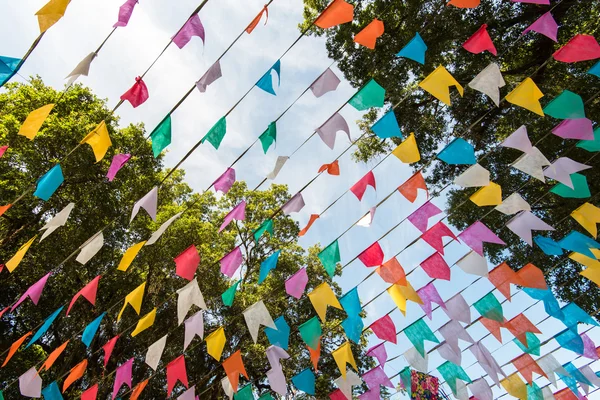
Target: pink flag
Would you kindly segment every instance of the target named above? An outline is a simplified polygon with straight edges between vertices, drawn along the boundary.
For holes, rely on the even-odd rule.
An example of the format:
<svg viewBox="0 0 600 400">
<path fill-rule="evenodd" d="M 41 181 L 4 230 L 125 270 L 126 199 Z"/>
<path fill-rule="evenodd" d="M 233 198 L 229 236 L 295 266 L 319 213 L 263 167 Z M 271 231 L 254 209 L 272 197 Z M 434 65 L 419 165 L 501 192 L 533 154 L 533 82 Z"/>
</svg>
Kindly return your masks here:
<svg viewBox="0 0 600 400">
<path fill-rule="evenodd" d="M 387 315 L 370 324 L 370 328 L 379 339 L 391 342 L 395 344 L 397 343 L 396 329 L 393 321 L 389 315 Z"/>
<path fill-rule="evenodd" d="M 144 103 L 149 97 L 149 93 L 146 85 L 140 76 L 135 78 L 136 81 L 132 87 L 119 98 L 124 101 L 128 100 L 135 109 L 140 105 Z"/>
<path fill-rule="evenodd" d="M 439 328 L 439 330 L 446 342 L 456 353 L 460 354 L 461 350 L 459 346 L 458 341 L 460 339 L 470 343 L 475 343 L 473 339 L 459 321 L 455 320 L 452 320 Z"/>
<path fill-rule="evenodd" d="M 228 168 L 213 184 L 216 191 L 221 191 L 224 195 L 229 191 L 236 180 L 236 176 L 234 168 Z"/>
<path fill-rule="evenodd" d="M 520 127 L 501 143 L 501 146 L 506 147 L 513 148 L 521 151 L 527 153 L 529 153 L 533 148 L 527 132 L 526 126 L 524 125 Z"/>
<path fill-rule="evenodd" d="M 360 395 L 359 396 L 359 400 L 379 400 L 381 399 L 381 395 L 380 388 L 376 388 L 376 389 L 369 390 Z M 342 397 L 343 395 L 345 399 L 345 397 L 343 394 Z"/>
<path fill-rule="evenodd" d="M 71 301 L 67 310 L 66 315 L 68 315 L 72 307 L 78 298 L 82 296 L 87 300 L 93 305 L 95 305 L 96 296 L 98 287 L 99 280 L 101 277 L 100 275 L 96 277 L 79 291 L 74 296 Z"/>
<path fill-rule="evenodd" d="M 297 299 L 300 299 L 303 293 L 308 282 L 308 278 L 306 268 L 302 268 L 289 278 L 285 281 L 285 285 L 286 291 L 289 295 Z"/>
<path fill-rule="evenodd" d="M 221 72 L 220 62 L 217 60 L 206 72 L 196 83 L 196 86 L 201 93 L 206 92 L 206 88 L 222 76 L 222 70 Z"/>
<path fill-rule="evenodd" d="M 420 297 L 423 302 L 420 306 L 426 314 L 431 321 L 432 317 L 432 303 L 435 303 L 439 305 L 443 308 L 446 308 L 445 304 L 441 297 L 439 293 L 433 284 L 433 281 L 417 291 L 418 296 Z"/>
<path fill-rule="evenodd" d="M 112 399 L 116 399 L 115 398 L 118 392 L 122 385 L 125 384 L 131 389 L 132 384 L 131 382 L 132 378 L 132 374 L 133 358 L 131 358 L 123 364 L 116 369 L 116 375 L 114 384 L 113 388 Z"/>
<path fill-rule="evenodd" d="M 546 5 L 550 5 L 550 0 L 510 0 L 513 2 L 526 3 L 535 4 Z"/>
<path fill-rule="evenodd" d="M 497 52 L 492 40 L 487 31 L 487 24 L 483 24 L 463 45 L 464 49 L 472 53 L 477 54 L 481 53 L 486 50 L 496 56 Z"/>
<path fill-rule="evenodd" d="M 384 366 L 386 362 L 388 357 L 387 352 L 385 347 L 385 343 L 381 343 L 371 348 L 366 352 L 367 357 L 368 356 L 375 357 L 378 361 L 381 366 Z"/>
<path fill-rule="evenodd" d="M 351 142 L 350 134 L 350 130 L 348 125 L 345 119 L 338 112 L 331 117 L 320 127 L 316 131 L 322 140 L 330 149 L 334 148 L 336 137 L 337 131 L 342 131 L 346 133 Z"/>
<path fill-rule="evenodd" d="M 387 387 L 394 388 L 394 386 L 390 380 L 385 373 L 381 366 L 377 366 L 364 374 L 362 376 L 363 381 L 366 383 L 368 388 L 372 390 L 378 390 L 380 385 L 386 386 Z"/>
<path fill-rule="evenodd" d="M 592 121 L 586 118 L 579 118 L 577 119 L 565 119 L 558 125 L 551 130 L 553 134 L 564 139 L 590 140 L 594 140 L 594 131 Z"/>
<path fill-rule="evenodd" d="M 471 318 L 470 309 L 468 304 L 462 295 L 459 293 L 451 298 L 445 302 L 447 308 L 444 310 L 450 319 L 462 322 L 467 324 L 471 324 Z"/>
<path fill-rule="evenodd" d="M 367 267 L 375 267 L 380 266 L 383 262 L 384 258 L 384 254 L 378 242 L 375 242 L 365 250 L 358 256 L 359 260 Z"/>
<path fill-rule="evenodd" d="M 43 277 L 38 281 L 29 287 L 16 303 L 11 307 L 11 312 L 15 310 L 19 305 L 29 297 L 34 304 L 37 305 L 41 296 L 43 290 L 47 281 L 51 274 L 51 272 Z"/>
<path fill-rule="evenodd" d="M 503 241 L 484 224 L 480 221 L 477 221 L 471 225 L 458 235 L 458 238 L 468 245 L 469 247 L 483 257 L 483 242 L 503 245 L 507 244 Z"/>
<path fill-rule="evenodd" d="M 320 75 L 318 79 L 310 86 L 311 91 L 313 92 L 314 96 L 318 98 L 327 93 L 331 91 L 335 91 L 340 83 L 340 80 L 329 67 L 324 73 Z"/>
<path fill-rule="evenodd" d="M 185 250 L 174 259 L 176 266 L 176 275 L 188 280 L 189 281 L 193 280 L 195 273 L 200 262 L 200 256 L 195 246 L 193 244 Z"/>
<path fill-rule="evenodd" d="M 0 149 L 0 158 L 4 155 L 6 151 L 9 147 L 8 145 L 4 145 L 6 146 L 1 146 Z"/>
<path fill-rule="evenodd" d="M 567 157 L 561 157 L 556 160 L 548 167 L 544 171 L 545 176 L 555 180 L 564 184 L 574 190 L 574 186 L 571 178 L 571 174 L 575 173 L 591 168 L 590 166 L 577 162 Z"/>
<path fill-rule="evenodd" d="M 130 219 L 130 223 L 131 223 L 141 208 L 144 208 L 154 222 L 156 219 L 157 206 L 158 198 L 158 187 L 156 186 L 149 192 L 143 197 L 135 203 L 132 210 L 132 214 Z"/>
<path fill-rule="evenodd" d="M 98 389 L 98 385 L 96 382 L 96 384 L 89 388 L 81 394 L 81 400 L 95 400 L 97 399 Z"/>
<path fill-rule="evenodd" d="M 349 189 L 356 196 L 360 202 L 366 190 L 367 186 L 372 186 L 375 191 L 376 189 L 376 184 L 374 175 L 372 171 L 370 171 L 354 185 Z"/>
<path fill-rule="evenodd" d="M 451 274 L 450 268 L 442 256 L 442 255 L 436 252 L 420 264 L 423 269 L 429 277 L 436 279 L 450 280 Z"/>
<path fill-rule="evenodd" d="M 113 158 L 107 174 L 108 181 L 112 182 L 118 172 L 131 157 L 131 154 L 118 154 L 113 157 Z"/>
<path fill-rule="evenodd" d="M 558 50 L 553 55 L 554 59 L 561 62 L 570 63 L 591 60 L 600 58 L 600 46 L 594 37 L 590 35 L 576 34 L 569 42 Z"/>
<path fill-rule="evenodd" d="M 444 253 L 443 237 L 450 237 L 457 241 L 456 236 L 452 232 L 441 220 L 431 228 L 421 235 L 421 238 L 437 251 L 443 255 Z"/>
<path fill-rule="evenodd" d="M 223 257 L 220 261 L 220 271 L 224 274 L 231 278 L 235 273 L 242 263 L 243 259 L 241 250 L 238 246 L 232 251 Z"/>
<path fill-rule="evenodd" d="M 196 335 L 203 339 L 204 329 L 204 322 L 202 310 L 200 310 L 192 316 L 185 320 L 184 346 L 183 351 L 185 352 L 187 348 L 192 341 Z"/>
<path fill-rule="evenodd" d="M 193 15 L 172 39 L 175 44 L 181 49 L 186 45 L 187 45 L 193 36 L 197 36 L 201 38 L 204 44 L 205 38 L 205 31 L 198 14 Z"/>
<path fill-rule="evenodd" d="M 287 202 L 282 206 L 282 212 L 286 215 L 290 215 L 291 213 L 298 212 L 305 206 L 305 203 L 302 194 L 300 192 L 295 195 Z"/>
<path fill-rule="evenodd" d="M 116 343 L 120 336 L 118 335 L 108 341 L 102 348 L 104 352 L 104 368 L 106 368 L 108 362 L 116 344 Z"/>
<path fill-rule="evenodd" d="M 439 214 L 442 212 L 438 207 L 429 201 L 428 201 L 420 207 L 407 218 L 417 229 L 423 233 L 427 230 L 429 218 Z"/>
<path fill-rule="evenodd" d="M 189 386 L 184 355 L 181 355 L 169 363 L 166 368 L 167 369 L 166 373 L 167 377 L 168 393 L 167 397 L 170 397 L 173 389 L 179 380 L 187 389 Z"/>
<path fill-rule="evenodd" d="M 119 27 L 123 27 L 127 26 L 133 12 L 135 6 L 138 2 L 138 0 L 126 0 L 126 2 L 119 8 L 118 22 L 113 25 L 114 28 Z"/>
<path fill-rule="evenodd" d="M 535 215 L 528 211 L 524 211 L 511 219 L 506 225 L 507 228 L 517 235 L 531 246 L 532 246 L 532 230 L 554 231 L 554 228 L 546 223 Z"/>
<path fill-rule="evenodd" d="M 582 340 L 584 345 L 584 349 L 583 356 L 590 359 L 595 360 L 597 360 L 599 357 L 598 353 L 597 353 L 595 344 L 591 338 L 585 333 L 582 333 L 580 336 Z"/>
<path fill-rule="evenodd" d="M 550 12 L 548 12 L 538 19 L 531 25 L 523 31 L 523 35 L 530 31 L 533 31 L 541 34 L 557 42 L 557 38 L 558 26 Z"/>
<path fill-rule="evenodd" d="M 242 201 L 226 215 L 222 224 L 219 229 L 219 233 L 220 232 L 227 227 L 229 223 L 233 220 L 245 220 L 245 214 L 246 202 Z"/>
</svg>

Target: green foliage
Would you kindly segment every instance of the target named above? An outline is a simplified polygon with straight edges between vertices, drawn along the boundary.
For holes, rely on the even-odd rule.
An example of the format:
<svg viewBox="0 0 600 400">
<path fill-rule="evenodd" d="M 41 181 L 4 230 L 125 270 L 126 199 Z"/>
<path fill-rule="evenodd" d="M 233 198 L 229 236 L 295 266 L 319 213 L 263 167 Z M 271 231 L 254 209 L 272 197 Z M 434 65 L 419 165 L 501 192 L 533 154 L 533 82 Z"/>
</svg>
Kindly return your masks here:
<svg viewBox="0 0 600 400">
<path fill-rule="evenodd" d="M 263 299 L 273 318 L 283 315 L 292 329 L 289 353 L 293 359 L 283 362 L 287 380 L 310 364 L 309 353 L 300 338 L 297 326 L 316 315 L 307 297 L 297 300 L 286 295 L 283 281 L 302 267 L 307 267 L 309 277 L 307 292 L 328 278 L 317 258 L 319 246 L 305 250 L 297 244 L 298 225 L 291 219 L 279 213 L 274 219 L 275 236 L 264 237 L 255 245 L 251 233 L 290 198 L 286 185 L 273 185 L 267 190 L 254 192 L 238 181 L 226 196 L 216 196 L 212 192 L 196 193 L 185 183 L 183 171 L 174 172 L 160 188 L 157 221 L 153 222 L 143 210 L 129 225 L 131 206 L 165 177 L 161 157 L 155 159 L 142 124 L 120 128 L 103 100 L 96 98 L 89 89 L 77 85 L 62 94 L 45 85 L 36 77 L 29 85 L 9 83 L 7 92 L 0 94 L 0 143 L 10 143 L 10 148 L 0 161 L 0 197 L 5 205 L 18 197 L 52 166 L 60 160 L 66 180 L 47 203 L 35 198 L 30 191 L 12 208 L 0 218 L 0 260 L 8 260 L 25 241 L 37 234 L 46 221 L 73 201 L 75 207 L 67 223 L 42 242 L 36 241 L 18 268 L 11 275 L 4 269 L 0 297 L 0 310 L 13 304 L 24 291 L 48 272 L 53 271 L 37 307 L 27 300 L 13 313 L 6 313 L 0 322 L 0 349 L 5 350 L 28 330 L 35 330 L 48 315 L 71 300 L 72 296 L 97 275 L 102 275 L 95 307 L 80 297 L 68 317 L 61 315 L 38 343 L 25 350 L 21 349 L 0 373 L 6 398 L 18 398 L 18 377 L 31 367 L 43 361 L 52 350 L 70 339 L 67 349 L 50 371 L 41 374 L 45 385 L 56 379 L 60 384 L 70 369 L 86 357 L 89 363 L 86 375 L 65 393 L 65 398 L 78 398 L 81 392 L 96 382 L 100 382 L 100 399 L 112 392 L 115 367 L 134 356 L 134 384 L 152 376 L 142 398 L 162 398 L 166 391 L 165 365 L 182 353 L 184 328 L 177 325 L 175 291 L 188 282 L 175 275 L 174 257 L 194 243 L 202 258 L 196 276 L 209 309 L 205 314 L 205 335 L 224 325 L 227 338 L 223 359 L 240 348 L 251 382 L 262 392 L 268 390 L 266 348 L 270 345 L 262 331 L 255 345 L 247 331 L 242 312 L 258 300 Z M 196 338 L 186 353 L 187 373 L 202 398 L 220 398 L 223 394 L 219 380 L 225 375 L 222 366 L 206 353 L 205 343 Z M 319 399 L 333 390 L 332 379 L 340 375 L 330 353 L 345 340 L 340 324 L 346 313 L 335 310 L 330 312 L 324 331 L 323 347 L 317 383 Z M 220 272 L 218 260 L 240 242 L 246 258 L 243 278 L 232 306 L 224 307 L 220 296 L 231 284 Z M 129 306 L 120 322 L 115 321 L 126 294 L 145 281 L 147 285 L 140 317 L 157 307 L 157 317 L 154 325 L 133 339 L 130 335 L 139 318 Z M 103 119 L 107 123 L 113 144 L 104 159 L 96 165 L 90 146 L 81 146 L 64 160 L 65 155 Z M 126 273 L 116 270 L 124 250 L 146 238 L 175 213 L 183 213 L 157 243 L 142 249 Z M 31 111 L 51 102 L 58 103 L 33 142 L 17 134 L 21 123 Z M 105 247 L 83 267 L 73 257 L 60 264 L 92 235 L 104 227 Z M 147 347 L 169 332 L 159 371 L 155 374 L 143 363 Z M 108 312 L 90 349 L 86 350 L 79 338 L 83 328 L 104 310 Z M 247 202 L 245 223 L 234 222 L 220 234 L 218 229 L 225 215 L 243 199 Z M 115 153 L 131 153 L 135 155 L 111 183 L 104 176 Z M 262 285 L 257 285 L 260 263 L 276 250 L 281 250 L 279 263 Z M 105 371 L 102 346 L 117 334 L 121 335 Z M 355 356 L 361 368 L 367 369 L 374 362 L 363 355 L 366 338 L 356 349 Z M 337 294 L 341 296 L 341 288 L 331 284 Z"/>
</svg>

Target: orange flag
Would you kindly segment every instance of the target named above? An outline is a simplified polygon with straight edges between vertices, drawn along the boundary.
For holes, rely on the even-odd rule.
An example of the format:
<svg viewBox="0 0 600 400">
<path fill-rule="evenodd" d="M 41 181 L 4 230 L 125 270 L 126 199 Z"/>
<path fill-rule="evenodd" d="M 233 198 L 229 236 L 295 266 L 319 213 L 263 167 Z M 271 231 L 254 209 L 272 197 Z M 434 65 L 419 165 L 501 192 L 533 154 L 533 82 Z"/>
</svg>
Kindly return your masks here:
<svg viewBox="0 0 600 400">
<path fill-rule="evenodd" d="M 353 21 L 354 11 L 354 6 L 343 0 L 334 0 L 321 14 L 315 21 L 314 24 L 319 27 L 325 29 L 341 24 Z"/>
<path fill-rule="evenodd" d="M 69 340 L 67 340 L 67 341 L 53 351 L 47 358 L 44 363 L 41 367 L 39 371 L 40 372 L 44 370 L 49 370 L 55 362 L 57 359 L 63 352 L 67 346 L 69 342 Z"/>
<path fill-rule="evenodd" d="M 9 204 L 1 206 L 0 207 L 0 216 L 2 216 L 12 205 L 13 204 Z"/>
<path fill-rule="evenodd" d="M 149 381 L 149 379 L 147 379 L 143 381 L 136 385 L 132 392 L 130 399 L 131 400 L 137 400 L 147 385 Z"/>
<path fill-rule="evenodd" d="M 398 188 L 399 192 L 409 201 L 412 203 L 415 201 L 418 195 L 418 189 L 423 189 L 428 193 L 427 185 L 420 171 L 419 171 L 410 178 L 400 186 Z"/>
<path fill-rule="evenodd" d="M 530 263 L 521 268 L 517 273 L 517 281 L 514 283 L 516 284 L 530 288 L 540 289 L 544 290 L 548 288 L 545 279 L 544 273 L 536 266 Z"/>
<path fill-rule="evenodd" d="M 69 387 L 73 383 L 79 379 L 83 376 L 86 370 L 88 364 L 87 360 L 84 360 L 73 368 L 71 370 L 64 382 L 62 392 L 64 393 Z"/>
<path fill-rule="evenodd" d="M 239 375 L 241 374 L 248 378 L 247 372 L 246 372 L 241 355 L 241 351 L 238 350 L 225 360 L 222 365 L 224 369 L 232 387 L 234 392 L 237 393 L 238 386 L 239 380 Z"/>
<path fill-rule="evenodd" d="M 320 173 L 326 170 L 327 170 L 328 174 L 333 175 L 340 175 L 339 162 L 339 160 L 335 160 L 335 161 L 329 164 L 324 164 L 319 168 L 318 172 Z"/>
<path fill-rule="evenodd" d="M 488 278 L 491 283 L 504 295 L 506 299 L 511 300 L 511 295 L 510 284 L 515 282 L 517 279 L 517 273 L 505 262 L 504 262 L 489 272 Z"/>
<path fill-rule="evenodd" d="M 305 235 L 313 224 L 320 216 L 317 214 L 311 214 L 310 218 L 307 225 L 299 232 L 299 235 L 300 237 Z"/>
<path fill-rule="evenodd" d="M 407 286 L 408 282 L 407 281 L 405 272 L 403 268 L 396 258 L 394 257 L 384 263 L 384 264 L 377 268 L 377 272 L 384 281 L 393 284 L 397 284 L 403 286 Z"/>
<path fill-rule="evenodd" d="M 504 324 L 504 325 L 523 345 L 528 346 L 526 333 L 528 332 L 541 334 L 541 332 L 525 315 L 521 313 L 516 316 Z"/>
<path fill-rule="evenodd" d="M 377 38 L 383 35 L 384 31 L 384 24 L 382 20 L 375 19 L 357 34 L 355 35 L 354 42 L 358 43 L 370 49 L 374 49 L 375 47 Z"/>
<path fill-rule="evenodd" d="M 458 8 L 475 8 L 480 5 L 480 0 L 450 0 L 447 5 L 452 5 Z"/>
<path fill-rule="evenodd" d="M 507 328 L 506 323 L 507 325 L 507 322 L 505 318 L 504 323 L 500 323 L 500 322 L 483 317 L 482 318 L 481 316 L 480 321 L 489 332 L 501 343 L 502 343 L 502 336 L 500 328 Z"/>
<path fill-rule="evenodd" d="M 531 356 L 530 354 L 526 353 L 512 360 L 512 363 L 531 386 L 533 377 L 532 374 L 534 372 L 547 378 L 546 374 L 544 372 Z"/>
<path fill-rule="evenodd" d="M 318 373 L 318 362 L 320 357 L 321 347 L 321 337 L 319 337 L 317 348 L 313 350 L 310 346 L 307 346 L 308 351 L 309 349 L 310 354 L 310 358 L 313 364 L 316 373 L 317 371 Z"/>
<path fill-rule="evenodd" d="M 7 356 L 4 362 L 1 367 L 7 366 L 6 365 L 16 352 L 27 338 L 31 335 L 33 335 L 31 331 L 26 334 L 13 343 L 10 348 Z"/>
<path fill-rule="evenodd" d="M 265 24 L 266 26 L 268 19 L 268 8 L 265 4 L 263 8 L 248 26 L 245 31 L 249 34 L 253 31 L 260 21 L 262 17 L 263 14 L 266 13 L 266 18 L 264 26 Z"/>
</svg>

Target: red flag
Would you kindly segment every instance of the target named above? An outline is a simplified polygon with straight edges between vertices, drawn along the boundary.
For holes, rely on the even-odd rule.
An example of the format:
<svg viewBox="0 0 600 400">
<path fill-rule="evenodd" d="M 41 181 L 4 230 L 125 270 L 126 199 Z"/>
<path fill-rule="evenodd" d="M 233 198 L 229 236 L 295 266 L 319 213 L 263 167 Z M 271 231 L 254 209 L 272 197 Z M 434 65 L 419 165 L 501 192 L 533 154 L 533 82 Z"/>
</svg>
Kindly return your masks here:
<svg viewBox="0 0 600 400">
<path fill-rule="evenodd" d="M 358 199 L 360 202 L 366 190 L 367 186 L 372 186 L 376 191 L 376 184 L 374 175 L 372 171 L 370 171 L 354 185 L 350 189 Z"/>
<path fill-rule="evenodd" d="M 93 305 L 95 305 L 95 303 L 97 292 L 99 280 L 101 277 L 100 275 L 96 277 L 79 291 L 74 296 L 71 301 L 67 310 L 66 315 L 68 315 L 72 307 L 78 298 L 82 296 L 87 300 Z"/>
<path fill-rule="evenodd" d="M 444 253 L 443 237 L 450 237 L 457 241 L 456 236 L 452 232 L 442 221 L 440 221 L 422 235 L 421 238 L 437 251 L 439 253 L 443 255 Z"/>
<path fill-rule="evenodd" d="M 363 264 L 367 267 L 373 267 L 380 266 L 383 262 L 384 256 L 383 251 L 380 246 L 378 242 L 375 242 L 360 254 L 358 257 Z"/>
<path fill-rule="evenodd" d="M 494 56 L 498 55 L 496 49 L 487 31 L 487 24 L 483 24 L 463 45 L 464 49 L 472 53 L 477 54 L 481 53 L 486 50 L 493 54 Z"/>
<path fill-rule="evenodd" d="M 149 97 L 149 93 L 146 85 L 141 77 L 136 77 L 136 82 L 131 88 L 120 97 L 122 101 L 126 100 L 130 102 L 133 107 L 136 108 L 140 105 L 144 103 Z"/>
<path fill-rule="evenodd" d="M 451 274 L 450 268 L 446 262 L 442 255 L 436 252 L 421 263 L 421 266 L 428 276 L 435 279 L 450 280 Z"/>
<path fill-rule="evenodd" d="M 401 185 L 398 188 L 399 192 L 409 201 L 412 203 L 415 201 L 418 195 L 418 189 L 423 189 L 428 195 L 428 191 L 426 183 L 420 171 L 419 171 Z"/>
<path fill-rule="evenodd" d="M 171 361 L 167 366 L 167 371 L 168 397 L 170 397 L 174 387 L 179 380 L 187 389 L 189 387 L 184 355 L 182 355 Z"/>
<path fill-rule="evenodd" d="M 95 400 L 97 399 L 98 389 L 98 384 L 96 384 L 89 388 L 81 394 L 81 400 Z"/>
<path fill-rule="evenodd" d="M 339 389 L 336 389 L 335 391 L 329 394 L 329 396 L 330 400 L 347 400 L 347 398 L 345 394 Z"/>
<path fill-rule="evenodd" d="M 395 257 L 389 260 L 379 267 L 377 268 L 377 272 L 385 282 L 393 284 L 397 284 L 403 286 L 407 285 L 406 275 L 404 269 Z"/>
<path fill-rule="evenodd" d="M 241 374 L 247 378 L 248 376 L 243 363 L 240 350 L 238 350 L 222 363 L 224 369 L 232 387 L 234 392 L 237 393 L 238 386 L 239 380 L 239 375 Z"/>
<path fill-rule="evenodd" d="M 6 146 L 1 146 L 0 149 L 0 158 L 4 155 L 6 151 L 9 147 L 8 145 L 4 145 Z"/>
<path fill-rule="evenodd" d="M 600 46 L 593 36 L 589 35 L 576 34 L 569 42 L 558 50 L 553 55 L 554 59 L 561 62 L 570 63 L 584 61 L 600 58 Z"/>
<path fill-rule="evenodd" d="M 482 318 L 481 316 L 480 321 L 493 336 L 501 343 L 502 343 L 502 335 L 500 329 L 501 328 L 507 328 L 506 323 L 507 325 L 507 322 L 505 318 L 504 323 L 500 323 L 500 322 L 483 317 Z"/>
<path fill-rule="evenodd" d="M 396 330 L 395 325 L 390 316 L 386 315 L 376 321 L 370 325 L 370 328 L 379 339 L 388 341 L 396 344 L 397 342 Z"/>
<path fill-rule="evenodd" d="M 104 351 L 104 367 L 106 368 L 108 362 L 115 346 L 118 339 L 119 339 L 119 334 L 108 341 L 102 348 Z"/>
<path fill-rule="evenodd" d="M 200 257 L 196 248 L 193 244 L 185 250 L 174 259 L 176 266 L 176 274 L 181 277 L 190 281 L 194 279 L 195 273 L 200 262 Z"/>
</svg>

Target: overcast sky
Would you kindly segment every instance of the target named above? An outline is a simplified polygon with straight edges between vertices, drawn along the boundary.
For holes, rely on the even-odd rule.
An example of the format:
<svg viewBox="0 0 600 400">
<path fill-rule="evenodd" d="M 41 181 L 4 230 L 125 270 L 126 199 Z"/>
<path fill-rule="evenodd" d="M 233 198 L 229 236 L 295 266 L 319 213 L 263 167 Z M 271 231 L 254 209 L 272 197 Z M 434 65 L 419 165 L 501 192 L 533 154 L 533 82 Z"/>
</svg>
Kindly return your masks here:
<svg viewBox="0 0 600 400">
<path fill-rule="evenodd" d="M 210 86 L 204 94 L 194 91 L 172 116 L 173 138 L 166 159 L 167 166 L 173 166 L 254 84 L 300 34 L 296 26 L 302 21 L 302 0 L 275 0 L 269 9 L 269 20 L 266 26 L 260 24 L 251 35 L 244 35 L 221 61 L 223 77 Z M 281 87 L 275 87 L 276 97 L 255 87 L 227 118 L 227 134 L 218 152 L 210 145 L 203 145 L 183 164 L 188 182 L 196 191 L 202 191 L 284 111 L 330 64 L 323 39 L 304 37 L 281 59 Z M 122 125 L 143 121 L 150 132 L 180 98 L 206 71 L 263 6 L 265 0 L 210 0 L 200 13 L 206 32 L 206 43 L 195 37 L 182 51 L 172 44 L 145 77 L 151 99 L 135 110 L 127 102 L 117 110 Z M 332 68 L 343 81 L 336 91 L 317 99 L 309 91 L 277 122 L 278 142 L 265 156 L 260 145 L 254 146 L 236 166 L 237 177 L 253 188 L 272 170 L 277 156 L 292 156 L 274 182 L 287 184 L 293 194 L 315 176 L 320 165 L 333 161 L 350 143 L 341 132 L 337 137 L 335 149 L 331 151 L 316 135 L 298 150 L 293 152 L 355 92 L 333 64 Z M 197 6 L 200 0 L 142 0 L 135 10 L 128 26 L 116 31 L 93 62 L 89 76 L 80 79 L 112 107 L 133 83 L 135 77 L 143 73 Z M 83 57 L 95 50 L 111 30 L 123 0 L 84 1 L 72 0 L 64 18 L 50 29 L 19 73 L 24 77 L 39 74 L 46 84 L 62 89 L 67 75 Z M 300 243 L 307 247 L 319 242 L 325 246 L 355 222 L 376 203 L 391 193 L 412 174 L 411 168 L 392 156 L 375 169 L 377 192 L 369 188 L 361 203 L 349 192 L 322 216 Z M 47 0 L 3 1 L 0 17 L 0 56 L 22 57 L 38 34 L 36 12 Z M 396 192 L 378 209 L 372 228 L 354 227 L 339 240 L 344 265 L 427 200 L 422 193 L 413 205 Z M 340 161 L 340 177 L 322 175 L 303 193 L 307 206 L 293 217 L 304 227 L 311 213 L 318 214 L 374 166 L 353 163 L 348 152 Z M 451 282 L 437 280 L 434 284 L 445 300 L 466 288 L 463 294 L 470 305 L 493 287 L 487 279 L 480 279 L 475 286 L 468 286 L 477 279 L 453 265 Z M 380 242 L 388 260 L 420 234 L 407 220 Z M 521 353 L 506 330 L 504 347 L 491 336 L 483 341 L 502 366 Z M 398 259 L 408 273 L 434 251 L 421 241 L 400 254 Z M 352 289 L 371 272 L 356 260 L 347 267 L 339 281 L 345 291 Z M 385 293 L 369 305 L 365 326 L 396 307 Z M 388 286 L 376 275 L 359 285 L 359 294 L 363 305 Z M 505 316 L 510 319 L 535 302 L 521 292 L 503 304 Z M 391 314 L 398 330 L 425 315 L 418 305 L 409 303 L 406 318 L 397 309 Z M 347 105 L 341 112 L 350 125 L 352 138 L 358 138 L 360 132 L 355 122 L 362 114 Z M 459 242 L 447 246 L 446 259 L 450 266 L 470 250 Z M 473 380 L 484 374 L 480 367 L 471 365 L 475 360 L 468 350 L 463 355 L 463 366 Z M 401 333 L 397 345 L 385 344 L 390 358 L 405 352 L 412 345 Z M 542 341 L 560 331 L 563 326 L 550 319 L 539 325 Z M 423 286 L 430 280 L 420 267 L 408 276 L 415 290 Z M 524 313 L 536 324 L 547 317 L 542 304 L 537 304 Z M 434 331 L 448 321 L 443 310 L 436 310 L 429 325 Z M 403 357 L 385 365 L 390 377 L 407 365 Z M 480 339 L 489 332 L 478 323 L 468 330 L 474 339 Z M 576 357 L 571 351 L 560 351 L 553 354 L 563 363 Z M 430 371 L 444 360 L 435 352 L 430 355 Z M 543 355 L 559 346 L 554 340 L 542 348 Z M 600 345 L 600 336 L 595 329 L 588 334 Z M 433 201 L 442 209 L 446 208 L 443 196 Z M 589 361 L 580 357 L 574 365 L 584 365 Z M 535 382 L 541 387 L 549 382 L 543 378 Z M 510 364 L 504 369 L 507 374 L 515 370 Z M 504 391 L 494 387 L 495 398 Z M 496 291 L 497 298 L 502 302 L 505 298 Z M 371 336 L 372 345 L 380 342 Z M 499 236 L 513 234 L 504 230 Z"/>
</svg>

